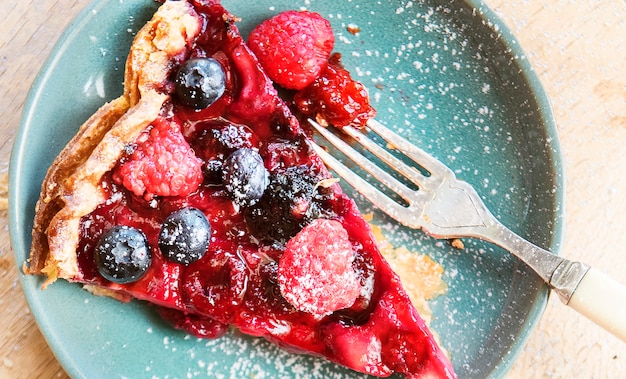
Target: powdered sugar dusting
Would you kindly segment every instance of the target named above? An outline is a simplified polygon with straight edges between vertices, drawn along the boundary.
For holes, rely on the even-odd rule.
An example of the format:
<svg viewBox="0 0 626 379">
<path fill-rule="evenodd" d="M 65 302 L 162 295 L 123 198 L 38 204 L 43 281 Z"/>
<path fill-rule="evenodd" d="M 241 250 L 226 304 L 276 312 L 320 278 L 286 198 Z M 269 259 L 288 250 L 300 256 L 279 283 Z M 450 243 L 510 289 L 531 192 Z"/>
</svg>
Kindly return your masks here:
<svg viewBox="0 0 626 379">
<path fill-rule="evenodd" d="M 304 379 L 331 378 L 337 379 L 360 378 L 367 378 L 367 376 L 346 370 L 326 361 L 308 356 L 290 353 L 262 339 L 243 336 L 235 331 L 231 331 L 226 335 L 216 340 L 204 340 L 192 338 L 165 337 L 162 342 L 162 348 L 166 351 L 174 352 L 178 351 L 195 363 L 184 370 L 182 377 L 191 378 L 203 378 L 207 377 L 229 379 L 252 378 Z M 154 379 L 181 377 L 176 375 L 162 375 L 154 372 L 152 364 L 145 366 L 144 371 L 151 374 Z"/>
<path fill-rule="evenodd" d="M 337 35 L 336 50 L 342 52 L 346 66 L 364 82 L 379 113 L 377 119 L 393 126 L 409 138 L 448 164 L 458 176 L 471 182 L 497 216 L 515 230 L 529 230 L 525 223 L 541 210 L 530 207 L 533 196 L 551 195 L 528 192 L 532 183 L 525 185 L 528 170 L 537 170 L 537 162 L 528 162 L 529 151 L 518 141 L 527 137 L 528 121 L 535 109 L 527 101 L 517 102 L 513 92 L 521 90 L 519 82 L 507 67 L 515 65 L 503 50 L 492 51 L 488 44 L 502 37 L 496 24 L 480 22 L 480 12 L 451 2 L 449 6 L 441 6 L 428 1 L 361 2 L 350 0 L 341 3 L 312 0 L 282 2 L 278 0 L 271 6 L 259 5 L 261 11 L 273 13 L 286 7 L 319 11 L 330 19 Z M 503 309 L 512 308 L 519 299 L 511 286 L 508 271 L 516 269 L 509 256 L 498 249 L 477 241 L 464 240 L 465 250 L 453 249 L 447 241 L 435 241 L 419 231 L 406 230 L 378 214 L 375 220 L 396 245 L 408 245 L 413 250 L 423 252 L 444 266 L 443 280 L 452 286 L 447 295 L 430 302 L 434 313 L 433 328 L 441 334 L 443 345 L 449 348 L 456 368 L 468 370 L 494 325 L 516 319 L 497 320 Z M 152 356 L 162 357 L 163 361 L 143 357 L 132 363 L 141 365 L 139 372 L 123 372 L 130 367 L 121 367 L 119 377 L 187 378 L 202 377 L 228 378 L 357 378 L 366 377 L 322 360 L 289 353 L 259 338 L 245 337 L 233 330 L 218 340 L 199 340 L 174 331 L 167 325 L 158 324 L 158 317 L 143 308 L 130 308 L 139 315 L 138 337 Z M 111 332 L 123 324 L 101 326 L 91 330 L 100 343 L 88 353 L 103 358 L 103 352 L 130 350 L 129 345 L 108 339 Z M 133 34 L 139 22 L 133 19 L 121 34 Z M 88 38 L 95 44 L 111 37 L 98 35 Z M 95 79 L 91 88 L 98 97 L 103 93 Z M 129 304 L 114 304 L 115 310 L 123 313 Z M 234 4 L 228 4 L 236 14 L 245 11 Z M 367 203 L 356 196 L 363 211 L 368 211 Z M 102 299 L 95 299 L 88 304 L 90 309 L 95 308 Z M 355 24 L 359 27 L 359 33 L 348 32 Z M 542 233 L 535 232 L 529 236 L 541 239 Z M 112 55 L 107 49 L 98 51 L 108 57 Z M 386 25 L 381 25 L 381 20 L 394 20 Z M 256 8 L 251 2 L 245 8 Z M 244 23 L 254 18 L 244 17 Z"/>
<path fill-rule="evenodd" d="M 549 154 L 551 148 L 538 143 L 530 150 L 539 136 L 531 131 L 537 129 L 537 107 L 528 98 L 519 65 L 525 58 L 498 43 L 506 38 L 498 25 L 483 18 L 482 10 L 453 3 L 440 5 L 427 1 L 375 2 L 361 13 L 358 9 L 344 13 L 340 23 L 333 23 L 343 38 L 338 38 L 336 50 L 346 52 L 344 62 L 349 69 L 357 72 L 369 91 L 372 102 L 378 113 L 376 119 L 388 125 L 448 165 L 458 177 L 467 181 L 475 187 L 490 210 L 506 225 L 515 231 L 533 229 L 527 221 L 545 210 L 548 220 L 552 217 L 549 209 L 532 209 L 532 178 L 551 175 L 528 157 Z M 392 239 L 395 245 L 404 245 L 426 254 L 444 266 L 443 280 L 452 286 L 449 293 L 430 302 L 435 316 L 432 327 L 441 333 L 444 346 L 450 341 L 453 362 L 468 362 L 479 354 L 483 341 L 473 335 L 487 335 L 494 325 L 505 322 L 497 319 L 504 313 L 512 320 L 520 320 L 520 315 L 510 315 L 511 277 L 519 274 L 510 255 L 500 249 L 476 240 L 464 240 L 465 249 L 455 249 L 445 241 L 436 241 L 417 231 L 407 230 L 377 214 L 374 220 Z M 357 35 L 344 32 L 346 25 L 358 24 L 360 29 Z M 522 295 L 515 293 L 518 308 L 530 307 Z M 373 208 L 356 194 L 360 208 L 366 212 Z M 368 17 L 387 21 L 384 25 L 362 22 Z M 534 238 L 544 233 L 536 231 Z"/>
</svg>

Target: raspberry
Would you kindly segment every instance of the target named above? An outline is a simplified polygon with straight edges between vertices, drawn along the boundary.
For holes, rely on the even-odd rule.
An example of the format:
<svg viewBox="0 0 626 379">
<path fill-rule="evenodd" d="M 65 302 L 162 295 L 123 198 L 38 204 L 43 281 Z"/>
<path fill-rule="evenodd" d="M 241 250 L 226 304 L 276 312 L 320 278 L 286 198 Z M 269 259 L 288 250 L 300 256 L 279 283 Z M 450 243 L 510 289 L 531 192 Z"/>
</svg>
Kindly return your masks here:
<svg viewBox="0 0 626 379">
<path fill-rule="evenodd" d="M 259 24 L 250 34 L 248 44 L 271 79 L 283 87 L 298 90 L 304 88 L 313 81 L 326 66 L 334 45 L 334 35 L 329 22 L 317 13 L 306 11 L 292 11 L 281 13 Z"/>
<path fill-rule="evenodd" d="M 185 196 L 196 190 L 203 181 L 202 161 L 196 157 L 193 151 L 182 135 L 178 124 L 157 118 L 148 132 L 139 137 L 135 150 L 123 160 L 113 171 L 113 179 L 115 183 L 122 185 L 137 196 L 142 196 L 148 200 L 156 196 Z"/>
<path fill-rule="evenodd" d="M 314 117 L 323 122 L 337 127 L 348 126 L 363 127 L 369 118 L 374 117 L 376 112 L 370 104 L 368 94 L 364 86 L 359 82 L 352 79 L 349 72 L 340 63 L 340 54 L 336 53 L 330 58 L 328 65 L 312 83 L 294 96 L 294 101 L 299 110 L 304 114 L 310 117 Z"/>
<path fill-rule="evenodd" d="M 338 221 L 325 219 L 316 219 L 301 230 L 298 234 L 288 241 L 285 251 L 279 261 L 278 272 L 278 282 L 281 293 L 285 299 L 299 310 L 320 317 L 327 315 L 337 310 L 350 307 L 360 294 L 361 289 L 357 275 L 353 267 L 354 255 L 353 248 L 346 231 Z"/>
</svg>

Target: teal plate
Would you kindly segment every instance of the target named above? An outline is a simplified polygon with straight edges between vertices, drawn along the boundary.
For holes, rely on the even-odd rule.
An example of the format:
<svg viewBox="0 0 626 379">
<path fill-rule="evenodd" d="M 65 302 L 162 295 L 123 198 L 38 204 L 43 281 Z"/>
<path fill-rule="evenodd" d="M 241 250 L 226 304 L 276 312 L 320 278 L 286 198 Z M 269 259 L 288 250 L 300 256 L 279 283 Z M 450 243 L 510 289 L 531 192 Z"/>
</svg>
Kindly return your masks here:
<svg viewBox="0 0 626 379">
<path fill-rule="evenodd" d="M 369 88 L 372 101 L 378 112 L 377 119 L 395 127 L 402 134 L 444 162 L 477 189 L 488 206 L 504 224 L 531 241 L 557 253 L 562 236 L 563 192 L 562 164 L 555 126 L 546 96 L 515 38 L 481 1 L 435 0 L 410 1 L 292 0 L 253 1 L 225 0 L 224 5 L 242 19 L 240 28 L 245 36 L 257 22 L 282 10 L 306 8 L 320 13 L 330 20 L 337 36 L 335 50 L 342 53 L 345 66 Z M 41 291 L 42 278 L 20 275 L 22 286 L 39 327 L 65 370 L 74 378 L 354 378 L 363 376 L 316 358 L 289 354 L 262 340 L 245 337 L 234 331 L 217 340 L 200 340 L 171 329 L 149 306 L 137 301 L 125 304 L 91 295 L 75 284 L 59 281 Z M 148 0 L 100 0 L 89 5 L 64 33 L 31 89 L 12 154 L 10 176 L 10 232 L 18 268 L 27 260 L 35 204 L 47 167 L 77 129 L 102 103 L 121 95 L 125 57 L 135 32 L 150 18 L 158 4 Z M 449 292 L 430 302 L 435 315 L 432 325 L 450 356 L 460 378 L 502 377 L 509 369 L 544 310 L 549 292 L 537 277 L 506 252 L 484 242 L 466 239 L 464 250 L 453 249 L 446 241 L 432 239 L 419 231 L 402 229 L 375 210 L 375 219 L 395 245 L 425 253 L 444 266 Z M 368 204 L 357 196 L 361 208 L 369 213 Z"/>
</svg>

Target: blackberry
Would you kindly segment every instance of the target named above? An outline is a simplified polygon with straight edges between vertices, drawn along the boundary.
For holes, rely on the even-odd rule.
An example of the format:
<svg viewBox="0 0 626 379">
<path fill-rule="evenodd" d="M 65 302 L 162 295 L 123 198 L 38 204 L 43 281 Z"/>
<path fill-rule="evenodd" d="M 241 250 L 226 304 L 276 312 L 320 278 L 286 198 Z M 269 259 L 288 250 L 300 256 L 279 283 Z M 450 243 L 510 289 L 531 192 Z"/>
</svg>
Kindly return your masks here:
<svg viewBox="0 0 626 379">
<path fill-rule="evenodd" d="M 256 205 L 248 209 L 245 215 L 252 233 L 259 239 L 269 240 L 284 243 L 299 232 L 302 228 L 317 218 L 330 218 L 336 215 L 326 202 L 332 197 L 332 192 L 322 187 L 316 186 L 323 178 L 313 171 L 306 165 L 289 167 L 270 174 L 270 183 L 263 196 Z"/>
<path fill-rule="evenodd" d="M 195 208 L 187 207 L 174 212 L 167 217 L 164 221 L 161 228 L 158 241 L 159 247 L 163 255 L 171 261 L 185 265 L 189 265 L 203 257 L 207 250 L 210 242 L 211 228 L 209 221 L 201 211 Z"/>
<path fill-rule="evenodd" d="M 127 226 L 114 226 L 103 234 L 95 248 L 95 260 L 96 266 L 100 274 L 109 281 L 122 284 L 136 281 L 144 275 L 150 266 L 151 260 L 151 252 L 145 235 L 139 230 L 135 228 Z"/>
</svg>

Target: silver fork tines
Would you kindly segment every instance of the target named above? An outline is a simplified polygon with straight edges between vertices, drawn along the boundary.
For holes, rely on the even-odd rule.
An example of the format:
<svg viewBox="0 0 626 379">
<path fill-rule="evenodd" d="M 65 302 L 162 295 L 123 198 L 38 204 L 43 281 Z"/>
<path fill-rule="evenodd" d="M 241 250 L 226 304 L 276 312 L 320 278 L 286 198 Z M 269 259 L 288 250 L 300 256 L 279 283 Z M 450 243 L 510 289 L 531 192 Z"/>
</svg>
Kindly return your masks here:
<svg viewBox="0 0 626 379">
<path fill-rule="evenodd" d="M 402 224 L 412 228 L 421 228 L 428 234 L 437 238 L 473 237 L 491 242 L 511 252 L 533 269 L 539 276 L 555 290 L 564 303 L 568 303 L 574 291 L 589 267 L 583 263 L 566 260 L 521 238 L 503 225 L 488 210 L 473 187 L 464 181 L 456 179 L 454 173 L 443 163 L 375 120 L 368 121 L 367 128 L 381 137 L 393 148 L 427 171 L 430 175 L 425 175 L 417 168 L 396 157 L 369 137 L 352 127 L 345 127 L 341 130 L 402 176 L 417 186 L 417 190 L 412 189 L 375 164 L 339 137 L 313 120 L 309 120 L 310 124 L 332 145 L 360 167 L 402 198 L 408 205 L 401 204 L 388 196 L 352 170 L 317 144 L 312 143 L 313 147 L 328 166 L 366 198 L 388 215 Z"/>
<path fill-rule="evenodd" d="M 409 188 L 386 171 L 373 163 L 343 140 L 330 131 L 311 120 L 316 130 L 339 150 L 358 165 L 407 202 L 408 206 L 400 205 L 318 146 L 318 152 L 330 167 L 374 204 L 403 225 L 413 228 L 423 228 L 429 234 L 438 238 L 449 238 L 467 236 L 473 231 L 468 229 L 485 225 L 479 212 L 483 209 L 476 206 L 475 200 L 469 194 L 474 191 L 470 186 L 457 180 L 450 169 L 424 151 L 375 121 L 368 121 L 368 127 L 382 138 L 395 149 L 400 151 L 414 162 L 429 172 L 430 176 L 425 176 L 416 167 L 408 165 L 359 131 L 349 126 L 341 129 L 348 135 L 408 180 L 418 186 L 418 191 Z"/>
</svg>

